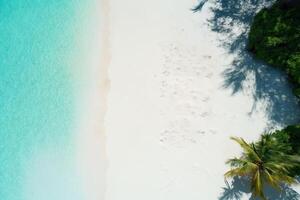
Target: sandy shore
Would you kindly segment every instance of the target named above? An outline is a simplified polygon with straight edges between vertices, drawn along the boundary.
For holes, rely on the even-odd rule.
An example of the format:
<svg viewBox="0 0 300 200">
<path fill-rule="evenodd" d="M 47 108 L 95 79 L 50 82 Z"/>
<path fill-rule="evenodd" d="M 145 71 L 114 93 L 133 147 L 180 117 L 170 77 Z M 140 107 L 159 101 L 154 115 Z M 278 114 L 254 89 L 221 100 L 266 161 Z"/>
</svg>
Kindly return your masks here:
<svg viewBox="0 0 300 200">
<path fill-rule="evenodd" d="M 223 174 L 228 169 L 224 162 L 229 158 L 240 153 L 239 147 L 228 138 L 231 136 L 240 136 L 248 140 L 254 140 L 264 131 L 281 127 L 300 119 L 291 115 L 291 112 L 300 117 L 296 101 L 283 74 L 246 57 L 243 52 L 235 52 L 227 50 L 235 43 L 223 34 L 212 30 L 207 21 L 215 14 L 208 8 L 214 4 L 206 4 L 201 12 L 195 14 L 190 10 L 197 2 L 190 0 L 164 0 L 132 0 L 128 1 L 102 0 L 99 5 L 94 4 L 94 20 L 86 20 L 90 25 L 87 35 L 89 39 L 84 48 L 89 54 L 83 64 L 88 67 L 76 73 L 85 74 L 80 87 L 80 99 L 78 103 L 78 154 L 79 172 L 82 176 L 87 200 L 200 200 L 223 200 L 232 187 L 224 182 Z M 230 30 L 230 37 L 238 36 L 244 28 L 243 24 L 238 24 Z M 244 192 L 244 198 L 251 193 Z"/>
<path fill-rule="evenodd" d="M 106 119 L 106 143 L 108 167 L 105 200 L 119 200 L 123 199 L 138 200 L 200 200 L 209 200 L 224 199 L 228 188 L 232 187 L 225 184 L 223 174 L 228 169 L 224 162 L 229 158 L 240 153 L 239 146 L 230 140 L 229 136 L 240 136 L 250 141 L 258 138 L 261 133 L 267 130 L 280 127 L 298 120 L 299 117 L 288 117 L 290 112 L 299 113 L 296 101 L 291 92 L 284 75 L 250 59 L 248 65 L 233 65 L 238 56 L 236 52 L 230 52 L 224 42 L 224 35 L 212 31 L 206 22 L 213 14 L 209 8 L 209 4 L 205 5 L 202 11 L 195 14 L 190 9 L 198 2 L 191 0 L 164 0 L 138 0 L 122 1 L 110 0 L 110 20 L 111 60 L 109 75 L 111 82 Z M 243 23 L 231 29 L 233 35 L 238 35 L 243 29 Z M 243 79 L 242 83 L 237 86 L 238 78 Z M 243 193 L 245 198 L 251 194 Z M 271 77 L 270 81 L 265 79 Z"/>
</svg>

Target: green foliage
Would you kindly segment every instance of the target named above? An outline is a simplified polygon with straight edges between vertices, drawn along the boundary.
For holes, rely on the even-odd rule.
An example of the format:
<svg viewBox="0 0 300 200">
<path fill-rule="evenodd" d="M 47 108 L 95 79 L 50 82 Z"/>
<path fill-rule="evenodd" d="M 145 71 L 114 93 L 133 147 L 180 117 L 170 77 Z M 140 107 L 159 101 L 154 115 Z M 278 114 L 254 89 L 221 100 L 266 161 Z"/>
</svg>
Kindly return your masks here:
<svg viewBox="0 0 300 200">
<path fill-rule="evenodd" d="M 274 137 L 282 144 L 283 144 L 286 146 L 284 150 L 285 152 L 286 153 L 295 156 L 300 156 L 300 125 L 292 125 L 294 126 L 289 126 L 284 129 L 277 131 L 271 134 Z M 291 170 L 290 172 L 293 177 L 295 176 L 299 176 L 300 174 L 300 166 L 294 166 Z"/>
<path fill-rule="evenodd" d="M 233 137 L 232 139 L 238 143 L 242 147 L 243 151 L 242 156 L 238 158 L 229 159 L 227 162 L 232 168 L 225 174 L 225 177 L 244 176 L 248 177 L 251 182 L 251 189 L 254 195 L 266 200 L 263 190 L 266 184 L 267 184 L 277 189 L 281 189 L 281 183 L 290 184 L 297 182 L 292 174 L 294 169 L 300 166 L 299 161 L 297 156 L 291 154 L 292 150 L 291 144 L 289 142 L 291 138 L 289 134 L 285 134 L 287 133 L 283 131 L 281 132 L 277 132 L 273 134 L 266 134 L 262 135 L 259 141 L 255 143 L 248 143 L 241 138 L 237 138 Z"/>
<path fill-rule="evenodd" d="M 291 79 L 295 84 L 296 88 L 300 88 L 300 6 L 296 6 L 286 9 L 280 7 L 279 3 L 277 3 L 270 8 L 262 9 L 256 16 L 250 30 L 249 37 L 248 49 L 258 58 L 266 62 L 267 63 L 285 70 L 291 78 Z M 295 93 L 300 95 L 300 90 Z"/>
<path fill-rule="evenodd" d="M 240 157 L 231 159 L 226 162 L 232 167 L 225 175 L 225 177 L 244 176 L 248 177 L 251 182 L 251 189 L 254 195 L 266 200 L 263 190 L 266 184 L 278 189 L 281 189 L 281 183 L 290 184 L 295 182 L 295 177 L 300 175 L 300 125 L 294 125 L 270 134 L 266 134 L 262 135 L 258 142 L 248 143 L 241 138 L 232 138 L 242 147 L 243 152 Z M 271 7 L 263 9 L 256 15 L 250 30 L 249 36 L 248 49 L 258 58 L 269 64 L 282 69 L 286 71 L 295 86 L 294 93 L 300 98 L 300 6 L 298 1 L 292 6 L 282 6 L 284 1 L 279 1 Z"/>
<path fill-rule="evenodd" d="M 286 150 L 287 153 L 300 155 L 300 125 L 292 125 L 294 126 L 289 126 L 282 130 L 277 131 L 271 134 L 281 143 L 287 145 Z M 300 175 L 299 173 L 298 175 Z"/>
</svg>

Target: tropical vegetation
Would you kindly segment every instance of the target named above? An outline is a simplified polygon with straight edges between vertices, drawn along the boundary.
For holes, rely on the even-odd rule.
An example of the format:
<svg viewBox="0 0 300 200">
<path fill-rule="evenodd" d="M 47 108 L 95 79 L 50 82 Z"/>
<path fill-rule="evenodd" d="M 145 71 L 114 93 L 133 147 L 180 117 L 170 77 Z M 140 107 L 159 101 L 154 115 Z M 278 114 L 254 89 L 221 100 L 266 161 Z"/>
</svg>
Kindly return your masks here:
<svg viewBox="0 0 300 200">
<path fill-rule="evenodd" d="M 247 143 L 243 138 L 232 137 L 232 139 L 238 143 L 243 150 L 242 156 L 230 159 L 226 162 L 232 167 L 225 175 L 225 177 L 233 177 L 237 176 L 241 177 L 245 177 L 249 179 L 253 195 L 266 200 L 264 189 L 266 185 L 268 185 L 280 191 L 282 184 L 288 184 L 296 183 L 295 174 L 294 172 L 299 168 L 300 164 L 298 156 L 293 153 L 293 146 L 290 142 L 291 137 L 287 132 L 282 130 L 282 131 L 271 134 L 263 134 L 257 143 Z M 299 146 L 296 146 L 297 150 L 299 150 Z"/>
<path fill-rule="evenodd" d="M 300 125 L 293 125 L 272 133 L 262 135 L 258 142 L 248 143 L 243 138 L 231 138 L 235 141 L 242 147 L 243 151 L 242 156 L 226 161 L 232 167 L 225 175 L 225 177 L 246 177 L 250 182 L 252 194 L 264 200 L 267 199 L 263 191 L 267 185 L 280 190 L 282 186 L 289 185 L 296 182 L 296 176 L 300 176 Z M 252 52 L 254 56 L 271 65 L 285 70 L 294 84 L 295 88 L 295 94 L 300 97 L 300 0 L 278 0 L 274 5 L 269 8 L 263 8 L 255 17 L 249 35 L 248 50 Z"/>
<path fill-rule="evenodd" d="M 295 86 L 295 92 L 297 96 L 300 96 L 300 0 L 279 0 L 272 7 L 262 9 L 255 17 L 249 33 L 249 38 L 248 49 L 258 58 L 273 66 L 280 68 L 286 71 Z"/>
</svg>

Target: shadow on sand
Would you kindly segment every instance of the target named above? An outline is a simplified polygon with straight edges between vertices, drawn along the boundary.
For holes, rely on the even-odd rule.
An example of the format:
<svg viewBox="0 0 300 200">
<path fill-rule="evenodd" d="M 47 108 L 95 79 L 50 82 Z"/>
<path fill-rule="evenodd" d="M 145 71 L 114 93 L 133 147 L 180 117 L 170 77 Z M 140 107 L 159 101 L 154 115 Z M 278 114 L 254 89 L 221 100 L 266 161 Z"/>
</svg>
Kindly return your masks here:
<svg viewBox="0 0 300 200">
<path fill-rule="evenodd" d="M 281 71 L 267 65 L 253 58 L 251 54 L 246 50 L 247 38 L 251 23 L 256 13 L 262 8 L 270 5 L 275 1 L 271 0 L 203 0 L 193 11 L 201 11 L 202 7 L 207 5 L 214 15 L 208 20 L 208 24 L 213 31 L 219 33 L 220 39 L 220 45 L 226 50 L 229 55 L 233 55 L 234 59 L 230 66 L 223 71 L 224 81 L 223 86 L 232 90 L 233 95 L 241 91 L 245 91 L 252 94 L 254 103 L 250 115 L 255 111 L 258 102 L 265 102 L 266 104 L 269 122 L 267 131 L 275 127 L 283 127 L 287 125 L 294 124 L 300 121 L 300 108 L 298 104 L 298 99 L 292 94 L 292 85 L 290 85 L 285 74 Z M 251 87 L 245 87 L 245 83 L 249 82 L 249 77 L 251 77 L 254 83 Z"/>
<path fill-rule="evenodd" d="M 274 127 L 282 127 L 291 124 L 299 123 L 300 119 L 300 110 L 298 100 L 292 93 L 292 85 L 290 85 L 286 76 L 283 72 L 267 65 L 253 58 L 251 54 L 246 50 L 247 38 L 251 23 L 256 13 L 262 8 L 270 5 L 275 1 L 271 0 L 203 0 L 199 4 L 193 11 L 200 11 L 206 5 L 212 12 L 212 17 L 208 20 L 208 24 L 213 31 L 219 33 L 220 39 L 220 45 L 226 50 L 229 55 L 233 55 L 234 59 L 230 66 L 223 71 L 224 81 L 223 87 L 232 90 L 233 95 L 241 91 L 250 91 L 253 97 L 253 108 L 250 114 L 256 109 L 256 104 L 262 101 L 267 103 L 267 114 L 270 122 L 269 126 L 270 130 Z M 244 194 L 249 194 L 251 200 L 258 200 L 250 194 L 249 185 L 248 180 L 235 177 L 231 183 L 225 182 L 225 186 L 219 200 L 240 200 Z M 284 185 L 281 193 L 270 188 L 266 188 L 265 193 L 269 200 L 296 200 L 300 199 L 300 195 L 296 191 L 289 187 Z M 254 83 L 252 87 L 244 87 L 249 80 L 251 76 Z"/>
<path fill-rule="evenodd" d="M 219 200 L 240 200 L 244 194 L 246 194 L 250 196 L 249 200 L 261 200 L 261 199 L 254 197 L 251 193 L 250 189 L 249 180 L 242 178 L 236 177 L 231 181 L 233 182 L 229 183 L 225 181 L 226 186 L 222 188 L 224 190 L 219 198 Z M 267 199 L 272 200 L 299 200 L 300 196 L 297 192 L 290 187 L 285 185 L 282 186 L 282 191 L 278 191 L 271 188 L 266 188 L 264 192 L 266 196 Z"/>
</svg>

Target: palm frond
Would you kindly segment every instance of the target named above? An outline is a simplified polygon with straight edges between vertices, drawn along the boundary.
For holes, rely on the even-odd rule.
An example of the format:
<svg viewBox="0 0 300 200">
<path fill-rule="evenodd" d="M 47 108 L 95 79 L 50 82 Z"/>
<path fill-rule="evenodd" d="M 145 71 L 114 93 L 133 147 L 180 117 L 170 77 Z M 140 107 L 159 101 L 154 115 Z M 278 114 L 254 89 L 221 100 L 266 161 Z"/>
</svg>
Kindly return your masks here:
<svg viewBox="0 0 300 200">
<path fill-rule="evenodd" d="M 252 146 L 247 143 L 243 138 L 233 137 L 231 137 L 231 139 L 237 142 L 248 155 L 249 157 L 253 157 L 256 160 L 261 161 L 260 157 L 257 154 L 254 150 Z"/>
<path fill-rule="evenodd" d="M 255 166 L 255 164 L 254 163 L 249 161 L 246 159 L 240 158 L 236 158 L 235 156 L 235 158 L 227 160 L 226 163 L 227 164 L 228 164 L 232 167 L 241 167 L 245 165 L 251 165 Z"/>
<path fill-rule="evenodd" d="M 257 170 L 257 166 L 253 164 L 246 164 L 246 165 L 239 167 L 237 167 L 228 171 L 229 172 L 226 172 L 224 176 L 226 177 L 243 176 L 251 176 L 251 174 L 252 174 Z"/>
<path fill-rule="evenodd" d="M 257 170 L 255 174 L 253 175 L 252 180 L 251 188 L 252 190 L 254 195 L 263 198 L 261 199 L 266 199 L 264 195 L 263 188 L 264 188 L 263 185 L 263 181 L 260 170 Z"/>
<path fill-rule="evenodd" d="M 279 191 L 281 190 L 280 184 L 280 180 L 278 180 L 278 178 L 271 175 L 268 170 L 265 170 L 264 173 L 265 179 L 267 183 L 271 185 L 271 186 Z"/>
<path fill-rule="evenodd" d="M 296 179 L 284 173 L 277 173 L 279 174 L 274 174 L 273 177 L 275 180 L 276 178 L 278 182 L 283 183 L 290 185 L 295 183 L 297 182 Z"/>
</svg>

